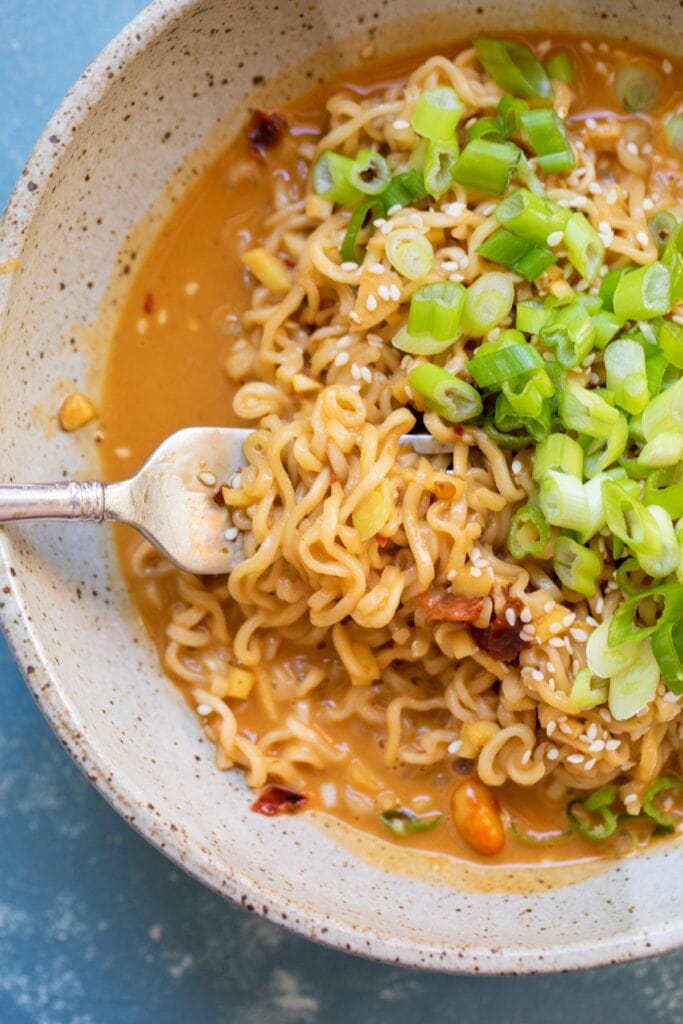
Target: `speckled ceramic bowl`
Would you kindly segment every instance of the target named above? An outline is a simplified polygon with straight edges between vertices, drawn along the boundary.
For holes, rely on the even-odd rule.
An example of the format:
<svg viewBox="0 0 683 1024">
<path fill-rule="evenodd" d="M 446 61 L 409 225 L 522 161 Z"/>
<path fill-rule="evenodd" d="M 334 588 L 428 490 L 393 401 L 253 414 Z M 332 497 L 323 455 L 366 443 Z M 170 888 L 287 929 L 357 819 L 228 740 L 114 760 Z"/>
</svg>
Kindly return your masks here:
<svg viewBox="0 0 683 1024">
<path fill-rule="evenodd" d="M 560 880 L 550 872 L 487 878 L 444 863 L 389 854 L 309 816 L 270 821 L 251 814 L 242 777 L 218 773 L 193 717 L 162 673 L 120 581 L 107 529 L 53 525 L 8 529 L 0 534 L 0 606 L 5 627 L 31 691 L 71 756 L 119 813 L 168 856 L 200 880 L 258 913 L 331 945 L 389 961 L 450 971 L 521 972 L 586 967 L 670 949 L 683 942 L 683 849 L 669 846 L 599 871 Z M 22 481 L 98 474 L 92 434 L 60 435 L 54 424 L 60 397 L 76 384 L 96 396 L 117 295 L 131 264 L 169 203 L 168 182 L 193 174 L 230 130 L 231 116 L 254 88 L 262 104 L 299 89 L 319 71 L 355 63 L 361 48 L 374 40 L 379 49 L 466 34 L 476 28 L 535 27 L 556 22 L 539 0 L 480 0 L 480 7 L 456 0 L 443 12 L 440 0 L 272 0 L 161 0 L 144 11 L 102 54 L 71 90 L 40 140 L 11 200 L 0 242 L 0 441 L 2 478 Z M 626 35 L 680 50 L 683 27 L 678 1 L 576 0 L 563 8 L 563 27 Z"/>
</svg>

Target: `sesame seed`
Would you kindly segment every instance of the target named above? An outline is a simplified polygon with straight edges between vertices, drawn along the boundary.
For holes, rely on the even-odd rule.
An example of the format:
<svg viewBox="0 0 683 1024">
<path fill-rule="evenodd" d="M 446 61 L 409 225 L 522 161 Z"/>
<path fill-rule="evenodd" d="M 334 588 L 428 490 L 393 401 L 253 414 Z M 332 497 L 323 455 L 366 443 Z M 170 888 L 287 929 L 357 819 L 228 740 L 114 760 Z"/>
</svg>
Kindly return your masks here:
<svg viewBox="0 0 683 1024">
<path fill-rule="evenodd" d="M 348 351 L 342 351 L 335 357 L 333 365 L 340 367 L 345 365 L 349 362 L 350 358 Z"/>
<path fill-rule="evenodd" d="M 341 263 L 341 269 L 345 271 L 352 271 L 358 269 L 358 263 L 354 261 L 345 261 Z"/>
<path fill-rule="evenodd" d="M 584 761 L 584 755 L 579 753 L 573 753 L 567 757 L 567 762 L 573 764 L 582 764 Z"/>
<path fill-rule="evenodd" d="M 410 127 L 409 121 L 401 118 L 393 120 L 393 128 L 398 131 L 403 131 Z"/>
<path fill-rule="evenodd" d="M 383 218 L 378 218 L 373 221 L 374 226 L 378 228 L 382 227 L 386 224 L 386 220 Z"/>
<path fill-rule="evenodd" d="M 409 219 L 411 224 L 416 227 L 420 228 L 424 226 L 422 218 L 419 213 L 415 212 L 411 213 Z"/>
<path fill-rule="evenodd" d="M 604 749 L 605 745 L 605 741 L 601 739 L 596 739 L 590 744 L 589 748 L 589 752 L 594 753 L 600 752 Z"/>
<path fill-rule="evenodd" d="M 574 621 L 576 617 L 575 614 L 570 612 L 565 615 L 562 620 L 563 625 L 567 628 L 571 626 Z"/>
<path fill-rule="evenodd" d="M 442 263 L 442 269 L 447 272 L 458 271 L 460 268 L 460 263 L 453 260 L 447 260 Z"/>
<path fill-rule="evenodd" d="M 563 625 L 560 623 L 554 622 L 549 625 L 549 632 L 553 634 L 557 634 L 563 631 Z"/>
<path fill-rule="evenodd" d="M 626 805 L 637 802 L 639 797 L 634 793 L 629 793 L 623 797 L 623 801 L 624 805 Z"/>
<path fill-rule="evenodd" d="M 544 679 L 544 674 L 538 669 L 534 668 L 531 673 L 531 677 L 536 681 L 541 683 Z"/>
<path fill-rule="evenodd" d="M 612 751 L 617 750 L 621 743 L 621 741 L 617 739 L 609 739 L 605 744 L 605 749 L 608 751 Z"/>
<path fill-rule="evenodd" d="M 572 729 L 570 725 L 565 721 L 559 722 L 559 728 L 562 733 L 566 735 L 572 735 Z"/>
<path fill-rule="evenodd" d="M 365 366 L 361 367 L 360 374 L 361 379 L 368 383 L 372 383 L 372 373 L 369 367 Z"/>
<path fill-rule="evenodd" d="M 602 192 L 602 187 L 596 182 L 591 182 L 588 186 L 588 190 L 591 194 L 596 195 L 600 195 Z"/>
<path fill-rule="evenodd" d="M 392 283 L 389 288 L 389 295 L 391 300 L 396 302 L 400 301 L 401 297 L 401 291 L 399 287 L 396 283 Z"/>
<path fill-rule="evenodd" d="M 442 208 L 442 212 L 449 216 L 460 217 L 465 211 L 466 207 L 464 203 L 456 201 L 444 204 Z"/>
<path fill-rule="evenodd" d="M 584 767 L 584 771 L 591 771 L 594 767 L 597 762 L 595 758 L 591 758 L 585 762 Z"/>
<path fill-rule="evenodd" d="M 382 263 L 372 263 L 368 268 L 369 272 L 374 275 L 383 275 L 386 269 Z"/>
<path fill-rule="evenodd" d="M 594 117 L 589 117 L 585 120 L 585 124 L 588 129 L 593 130 L 597 128 L 597 122 Z"/>
<path fill-rule="evenodd" d="M 586 734 L 589 739 L 592 740 L 597 736 L 597 724 L 593 722 L 587 727 Z"/>
<path fill-rule="evenodd" d="M 598 223 L 598 232 L 604 234 L 609 234 L 612 230 L 610 225 L 607 221 L 603 220 Z"/>
<path fill-rule="evenodd" d="M 560 245 L 563 240 L 564 236 L 563 231 L 556 231 L 549 234 L 547 238 L 547 243 L 551 248 Z"/>
<path fill-rule="evenodd" d="M 577 628 L 571 628 L 570 633 L 571 637 L 578 642 L 585 642 L 588 638 L 588 634 L 584 630 Z"/>
<path fill-rule="evenodd" d="M 642 230 L 637 233 L 636 238 L 639 244 L 644 248 L 649 246 L 650 242 L 650 238 L 647 232 Z"/>
<path fill-rule="evenodd" d="M 604 599 L 601 595 L 595 602 L 595 610 L 598 615 L 602 614 L 604 607 Z"/>
<path fill-rule="evenodd" d="M 594 627 L 594 628 L 598 626 L 598 624 L 596 620 L 591 616 L 587 616 L 585 621 L 587 625 Z"/>
<path fill-rule="evenodd" d="M 398 203 L 393 205 L 389 208 L 387 212 L 388 216 L 392 216 L 402 209 L 401 203 Z"/>
<path fill-rule="evenodd" d="M 547 759 L 553 761 L 558 759 L 559 753 L 558 749 L 554 746 L 549 746 L 546 752 Z"/>
<path fill-rule="evenodd" d="M 370 312 L 376 311 L 378 303 L 377 304 L 377 299 L 374 294 L 369 294 L 366 299 L 365 305 L 367 310 Z"/>
<path fill-rule="evenodd" d="M 353 322 L 358 324 L 361 322 L 359 314 L 352 310 L 349 314 L 349 319 Z"/>
<path fill-rule="evenodd" d="M 575 208 L 578 209 L 584 208 L 588 203 L 587 197 L 579 195 L 575 195 L 571 200 L 570 205 Z"/>
<path fill-rule="evenodd" d="M 555 720 L 550 720 L 546 727 L 546 734 L 550 737 L 555 731 L 557 727 L 557 724 Z"/>
<path fill-rule="evenodd" d="M 545 613 L 551 613 L 555 605 L 555 601 L 549 601 L 544 604 L 543 609 Z"/>
<path fill-rule="evenodd" d="M 392 232 L 393 228 L 392 222 L 388 221 L 383 223 L 380 229 L 380 233 L 386 236 Z"/>
<path fill-rule="evenodd" d="M 642 204 L 643 210 L 648 211 L 652 210 L 654 206 L 652 199 L 648 195 L 643 199 Z"/>
<path fill-rule="evenodd" d="M 553 692 L 556 688 L 556 680 L 553 676 L 548 679 L 548 685 L 549 687 Z"/>
<path fill-rule="evenodd" d="M 136 322 L 136 329 L 139 334 L 143 334 L 147 331 L 148 325 L 147 319 L 144 317 L 140 317 Z"/>
<path fill-rule="evenodd" d="M 360 380 L 360 371 L 361 369 L 359 365 L 354 362 L 351 367 L 351 373 L 352 379 L 356 381 Z"/>
<path fill-rule="evenodd" d="M 618 194 L 616 188 L 610 188 L 605 196 L 606 200 L 609 205 L 614 205 L 618 200 Z"/>
<path fill-rule="evenodd" d="M 638 146 L 633 142 L 628 142 L 625 147 L 627 152 L 632 155 L 638 155 L 639 151 Z"/>
<path fill-rule="evenodd" d="M 205 703 L 201 703 L 196 706 L 196 711 L 199 715 L 204 716 L 209 715 L 212 711 L 211 706 Z"/>
<path fill-rule="evenodd" d="M 449 275 L 449 280 L 455 283 L 461 283 L 464 279 L 463 275 L 459 273 L 453 273 Z"/>
<path fill-rule="evenodd" d="M 511 465 L 511 469 L 512 473 L 516 475 L 520 473 L 522 469 L 522 465 L 520 461 L 515 459 Z"/>
<path fill-rule="evenodd" d="M 528 625 L 530 623 L 532 618 L 531 611 L 525 607 L 520 613 L 520 620 Z"/>
<path fill-rule="evenodd" d="M 462 741 L 458 740 L 454 740 L 449 744 L 447 749 L 449 754 L 457 754 L 461 747 Z"/>
<path fill-rule="evenodd" d="M 476 578 L 480 577 L 482 575 L 482 571 L 479 567 L 475 566 L 470 568 L 470 575 Z"/>
<path fill-rule="evenodd" d="M 521 761 L 522 764 L 525 765 L 531 760 L 532 753 L 532 749 L 527 749 L 522 756 Z"/>
<path fill-rule="evenodd" d="M 557 647 L 555 648 L 560 648 L 564 647 L 564 640 L 558 637 L 552 637 L 548 642 L 550 646 Z"/>
<path fill-rule="evenodd" d="M 670 75 L 673 70 L 673 66 L 670 60 L 665 58 L 662 62 L 662 69 L 665 74 Z"/>
<path fill-rule="evenodd" d="M 235 472 L 231 477 L 228 482 L 229 487 L 234 488 L 240 488 L 242 483 L 242 477 L 240 472 Z"/>
<path fill-rule="evenodd" d="M 380 284 L 377 290 L 377 293 L 380 298 L 385 301 L 388 301 L 390 297 L 389 288 L 384 284 Z"/>
<path fill-rule="evenodd" d="M 228 541 L 233 541 L 237 539 L 239 532 L 237 528 L 233 526 L 224 531 L 224 538 Z"/>
<path fill-rule="evenodd" d="M 198 474 L 197 478 L 200 483 L 207 487 L 214 487 L 217 482 L 216 476 L 212 473 L 207 471 L 203 471 Z"/>
</svg>

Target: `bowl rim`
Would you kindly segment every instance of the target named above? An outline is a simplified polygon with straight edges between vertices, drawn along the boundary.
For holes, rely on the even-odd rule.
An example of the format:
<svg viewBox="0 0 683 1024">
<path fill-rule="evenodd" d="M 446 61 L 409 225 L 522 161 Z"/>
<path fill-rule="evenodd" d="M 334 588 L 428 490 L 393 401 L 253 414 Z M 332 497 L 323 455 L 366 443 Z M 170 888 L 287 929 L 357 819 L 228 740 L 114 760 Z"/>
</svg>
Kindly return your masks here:
<svg viewBox="0 0 683 1024">
<path fill-rule="evenodd" d="M 406 942 L 367 927 L 354 927 L 301 908 L 272 885 L 236 872 L 226 878 L 200 843 L 149 810 L 146 795 L 90 741 L 60 689 L 58 670 L 49 661 L 22 599 L 21 585 L 12 568 L 12 546 L 9 534 L 0 530 L 0 569 L 10 589 L 0 607 L 0 624 L 27 686 L 44 717 L 76 765 L 105 800 L 139 834 L 178 867 L 211 890 L 270 921 L 331 948 L 359 955 L 372 960 L 455 974 L 529 974 L 559 972 L 614 964 L 671 951 L 683 945 L 683 919 L 653 928 L 633 929 L 595 942 L 559 943 L 530 949 L 525 946 L 492 949 L 486 946 L 462 946 L 449 948 Z M 49 119 L 11 193 L 0 223 L 0 259 L 21 258 L 22 238 L 42 201 L 41 186 L 59 165 L 71 144 L 71 136 L 128 65 L 174 21 L 182 19 L 201 0 L 154 0 L 122 28 L 79 77 Z M 12 284 L 12 274 L 0 275 L 0 320 L 2 324 Z M 54 137 L 68 139 L 64 146 L 55 146 Z"/>
</svg>

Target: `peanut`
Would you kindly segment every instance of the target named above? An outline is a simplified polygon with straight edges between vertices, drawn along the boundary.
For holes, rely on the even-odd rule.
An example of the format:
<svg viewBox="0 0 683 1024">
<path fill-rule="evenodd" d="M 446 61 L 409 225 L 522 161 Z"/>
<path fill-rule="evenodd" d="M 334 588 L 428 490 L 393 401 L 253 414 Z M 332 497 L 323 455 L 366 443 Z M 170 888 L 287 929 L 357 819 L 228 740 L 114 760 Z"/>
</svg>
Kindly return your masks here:
<svg viewBox="0 0 683 1024">
<path fill-rule="evenodd" d="M 505 833 L 497 801 L 493 793 L 479 781 L 467 780 L 454 790 L 451 799 L 451 809 L 455 825 L 465 842 L 478 853 L 488 856 L 498 853 L 503 847 L 505 840 Z"/>
<path fill-rule="evenodd" d="M 67 432 L 75 431 L 92 420 L 96 414 L 95 406 L 89 398 L 80 392 L 75 392 L 66 396 L 59 410 L 59 420 L 61 428 Z"/>
</svg>

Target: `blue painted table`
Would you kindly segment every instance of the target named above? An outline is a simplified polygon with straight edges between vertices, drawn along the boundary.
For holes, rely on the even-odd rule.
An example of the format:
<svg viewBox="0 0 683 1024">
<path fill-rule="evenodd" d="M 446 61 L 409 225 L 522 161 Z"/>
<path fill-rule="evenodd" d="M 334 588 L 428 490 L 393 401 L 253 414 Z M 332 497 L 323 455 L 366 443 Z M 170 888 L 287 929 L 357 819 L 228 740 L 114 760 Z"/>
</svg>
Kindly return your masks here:
<svg viewBox="0 0 683 1024">
<path fill-rule="evenodd" d="M 344 1024 L 355 1019 L 367 1024 L 439 1024 L 452 1021 L 462 1024 L 567 1024 L 595 1018 L 627 1024 L 672 1024 L 683 1020 L 683 953 L 634 964 L 571 976 L 512 979 L 453 978 L 411 972 L 362 961 L 313 945 L 220 900 L 177 871 L 118 818 L 73 766 L 35 708 L 5 645 L 0 641 L 0 1024 L 314 1024 Z M 38 133 L 57 102 L 95 53 L 140 9 L 139 0 L 0 0 L 0 201 L 4 201 Z"/>
</svg>

